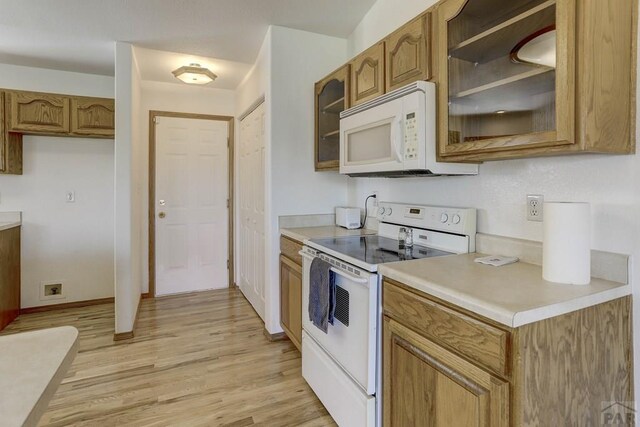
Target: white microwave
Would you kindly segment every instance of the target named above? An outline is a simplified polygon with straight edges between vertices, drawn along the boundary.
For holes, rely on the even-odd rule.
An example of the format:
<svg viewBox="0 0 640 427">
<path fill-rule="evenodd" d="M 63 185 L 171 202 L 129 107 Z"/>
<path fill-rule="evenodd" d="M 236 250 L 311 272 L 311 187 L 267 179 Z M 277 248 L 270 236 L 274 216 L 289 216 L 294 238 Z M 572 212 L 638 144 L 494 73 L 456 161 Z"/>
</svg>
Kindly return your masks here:
<svg viewBox="0 0 640 427">
<path fill-rule="evenodd" d="M 391 177 L 410 176 L 473 175 L 478 174 L 478 164 L 444 163 L 436 161 L 436 104 L 435 83 L 418 81 L 344 111 L 340 115 L 340 173 L 352 176 L 387 176 Z"/>
</svg>

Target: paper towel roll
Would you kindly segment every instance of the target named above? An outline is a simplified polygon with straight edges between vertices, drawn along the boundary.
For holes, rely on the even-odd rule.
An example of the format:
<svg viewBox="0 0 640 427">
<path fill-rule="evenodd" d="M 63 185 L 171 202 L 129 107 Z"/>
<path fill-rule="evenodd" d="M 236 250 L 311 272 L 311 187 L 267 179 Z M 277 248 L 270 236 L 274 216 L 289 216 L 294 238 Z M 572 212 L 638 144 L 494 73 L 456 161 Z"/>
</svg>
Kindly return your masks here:
<svg viewBox="0 0 640 427">
<path fill-rule="evenodd" d="M 544 202 L 543 266 L 543 279 L 552 282 L 579 285 L 589 284 L 591 277 L 590 271 L 591 225 L 590 205 L 586 203 L 554 202 Z"/>
</svg>

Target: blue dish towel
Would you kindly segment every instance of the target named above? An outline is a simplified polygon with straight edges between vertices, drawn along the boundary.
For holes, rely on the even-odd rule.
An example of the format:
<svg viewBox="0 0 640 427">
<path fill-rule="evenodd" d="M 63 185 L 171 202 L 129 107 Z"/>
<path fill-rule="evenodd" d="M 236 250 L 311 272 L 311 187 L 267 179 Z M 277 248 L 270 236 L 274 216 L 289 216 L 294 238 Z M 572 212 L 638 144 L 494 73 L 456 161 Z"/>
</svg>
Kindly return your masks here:
<svg viewBox="0 0 640 427">
<path fill-rule="evenodd" d="M 308 309 L 309 317 L 313 324 L 325 333 L 328 333 L 328 324 L 334 324 L 334 318 L 336 301 L 335 280 L 334 274 L 331 270 L 331 265 L 327 262 L 319 258 L 315 258 L 312 262 L 310 269 L 309 308 Z"/>
</svg>

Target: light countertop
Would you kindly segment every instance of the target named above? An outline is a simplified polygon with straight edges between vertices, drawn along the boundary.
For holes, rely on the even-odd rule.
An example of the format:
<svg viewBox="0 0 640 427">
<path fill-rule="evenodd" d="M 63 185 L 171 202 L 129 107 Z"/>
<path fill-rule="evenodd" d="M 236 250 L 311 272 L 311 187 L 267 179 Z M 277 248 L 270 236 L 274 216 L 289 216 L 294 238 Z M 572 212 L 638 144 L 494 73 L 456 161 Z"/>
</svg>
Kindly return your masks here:
<svg viewBox="0 0 640 427">
<path fill-rule="evenodd" d="M 17 227 L 21 225 L 21 212 L 0 212 L 0 231 L 6 230 L 12 228 Z"/>
<path fill-rule="evenodd" d="M 0 415 L 0 427 L 36 426 L 76 355 L 78 332 L 74 327 L 66 326 L 55 328 L 0 336 Z"/>
<path fill-rule="evenodd" d="M 542 280 L 542 268 L 536 265 L 520 262 L 500 267 L 496 267 L 475 263 L 474 259 L 486 255 L 475 253 L 382 264 L 378 270 L 383 276 L 398 281 L 425 293 L 503 324 L 510 327 L 516 327 L 602 303 L 631 294 L 631 285 L 593 278 L 590 284 L 585 286 L 558 284 Z"/>
<path fill-rule="evenodd" d="M 281 228 L 280 230 L 281 234 L 302 243 L 306 240 L 320 238 L 344 237 L 347 236 L 356 236 L 376 234 L 375 230 L 361 229 L 350 230 L 337 226 L 319 226 L 315 227 L 293 228 Z"/>
</svg>

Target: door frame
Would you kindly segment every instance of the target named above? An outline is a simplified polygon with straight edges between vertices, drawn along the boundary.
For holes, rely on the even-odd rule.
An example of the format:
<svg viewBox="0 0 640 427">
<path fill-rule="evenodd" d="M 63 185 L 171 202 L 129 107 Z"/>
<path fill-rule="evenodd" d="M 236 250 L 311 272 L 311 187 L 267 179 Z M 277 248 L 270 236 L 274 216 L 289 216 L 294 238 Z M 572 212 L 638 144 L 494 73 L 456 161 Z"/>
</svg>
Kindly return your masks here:
<svg viewBox="0 0 640 427">
<path fill-rule="evenodd" d="M 156 241 L 155 218 L 156 213 L 155 209 L 156 189 L 155 181 L 156 167 L 156 136 L 155 123 L 157 117 L 166 117 L 209 120 L 227 122 L 228 128 L 228 232 L 228 279 L 229 287 L 235 287 L 234 276 L 234 120 L 234 116 L 227 116 L 150 110 L 149 115 L 149 186 L 148 191 L 149 197 L 148 216 L 149 222 L 148 226 L 149 240 L 149 289 L 147 293 L 143 294 L 143 298 L 156 298 L 156 262 L 155 245 Z"/>
</svg>

